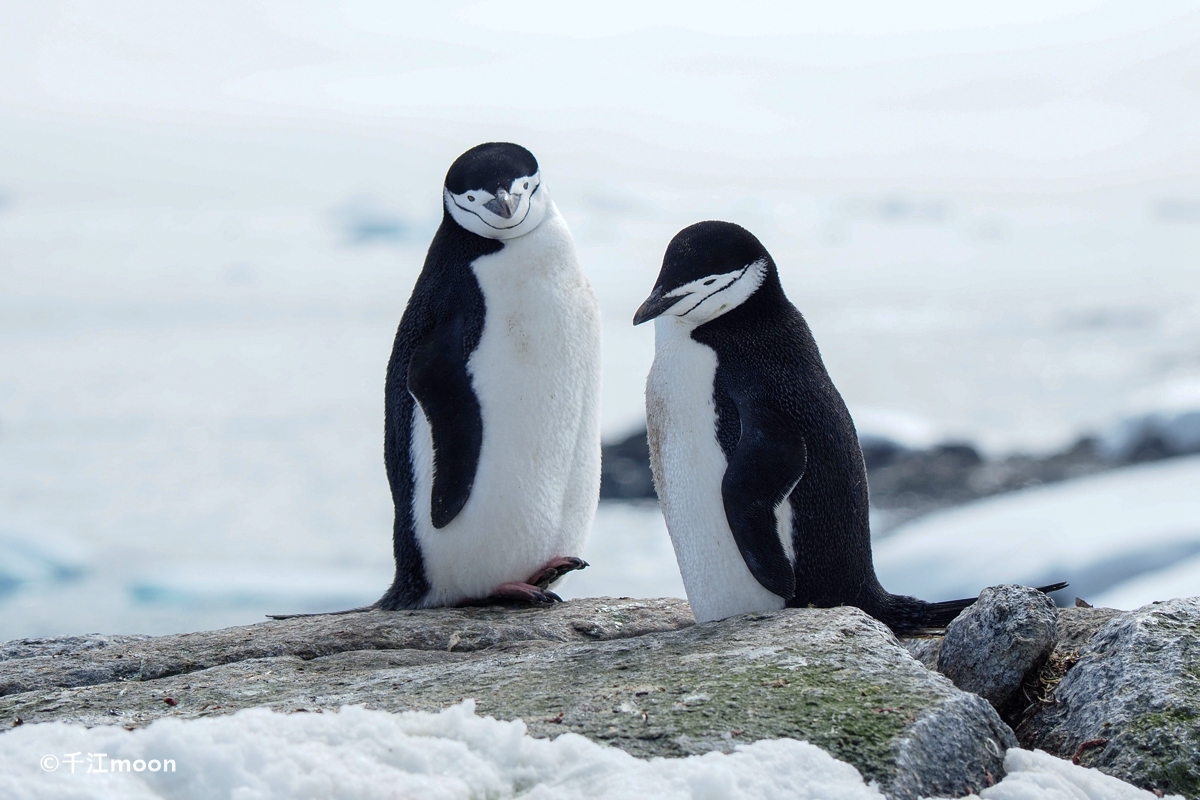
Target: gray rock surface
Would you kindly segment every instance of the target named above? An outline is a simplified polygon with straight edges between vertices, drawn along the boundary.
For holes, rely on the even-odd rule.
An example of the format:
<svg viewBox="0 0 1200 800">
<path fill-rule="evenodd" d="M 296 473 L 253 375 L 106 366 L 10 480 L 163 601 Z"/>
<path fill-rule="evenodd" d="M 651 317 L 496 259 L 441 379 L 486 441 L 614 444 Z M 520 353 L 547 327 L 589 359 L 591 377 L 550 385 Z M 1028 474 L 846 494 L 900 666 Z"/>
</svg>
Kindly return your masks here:
<svg viewBox="0 0 1200 800">
<path fill-rule="evenodd" d="M 889 796 L 924 798 L 976 794 L 1004 777 L 1002 766 L 1005 749 L 1016 746 L 1016 738 L 1010 738 L 1008 726 L 999 720 L 991 706 L 982 698 L 966 692 L 961 692 L 944 703 L 940 714 L 926 714 L 916 720 L 896 748 L 897 778 L 887 789 Z M 1001 769 L 985 769 L 982 775 L 977 771 L 963 784 L 961 765 L 980 762 L 1001 762 Z M 964 730 L 963 720 L 978 720 L 971 727 Z M 947 792 L 948 785 L 961 787 L 957 791 Z M 983 720 L 993 721 L 984 728 Z"/>
<path fill-rule="evenodd" d="M 902 645 L 915 659 L 923 664 L 928 669 L 937 671 L 937 664 L 943 642 L 943 636 L 936 636 L 904 637 L 900 639 Z"/>
<path fill-rule="evenodd" d="M 1200 799 L 1200 597 L 1154 604 L 1115 616 L 1094 635 L 1053 692 L 1053 702 L 1034 711 L 1019 727 L 1023 745 L 1067 758 L 1078 754 L 1081 763 L 1145 788 Z"/>
<path fill-rule="evenodd" d="M 948 626 L 938 657 L 938 669 L 960 688 L 983 697 L 1003 715 L 1024 707 L 1022 688 L 1047 661 L 1057 642 L 1057 610 L 1048 595 L 1028 587 L 1011 585 L 986 588 L 977 600 Z"/>
<path fill-rule="evenodd" d="M 1058 640 L 1052 656 L 1073 661 L 1078 653 L 1105 624 L 1123 612 L 1117 609 L 1084 607 L 1069 607 L 1057 609 L 1057 620 Z M 936 669 L 943 641 L 943 636 L 901 637 L 900 642 L 911 655 L 930 669 Z"/>
<path fill-rule="evenodd" d="M 58 656 L 100 649 L 116 644 L 124 644 L 148 639 L 153 637 L 140 635 L 115 635 L 88 634 L 83 635 L 30 639 L 22 639 L 0 642 L 0 662 L 15 659 L 23 659 L 38 656 Z"/>
<path fill-rule="evenodd" d="M 959 690 L 909 657 L 886 627 L 856 609 L 794 609 L 693 626 L 686 605 L 675 601 L 638 601 L 601 598 L 527 610 L 472 609 L 363 614 L 288 620 L 214 632 L 113 644 L 84 653 L 11 659 L 0 663 L 0 682 L 19 691 L 0 698 L 0 720 L 62 721 L 140 726 L 162 717 L 201 717 L 259 705 L 287 712 L 324 710 L 357 703 L 384 710 L 435 710 L 474 696 L 478 713 L 525 720 L 532 735 L 549 736 L 571 731 L 642 756 L 676 756 L 720 750 L 764 738 L 790 737 L 810 741 L 855 766 L 892 797 L 960 796 L 1003 777 L 1003 752 L 1017 741 L 989 704 Z"/>
<path fill-rule="evenodd" d="M 489 608 L 380 612 L 304 617 L 212 631 L 158 637 L 88 636 L 0 643 L 0 654 L 9 653 L 8 660 L 0 659 L 0 696 L 46 688 L 84 686 L 117 681 L 152 680 L 255 659 L 292 656 L 306 660 L 348 651 L 400 651 L 469 652 L 515 641 L 588 641 L 632 637 L 655 631 L 675 630 L 695 623 L 687 602 L 673 599 L 637 600 L 602 598 L 538 608 Z"/>
<path fill-rule="evenodd" d="M 1058 609 L 1058 638 L 1057 651 L 1063 653 L 1076 653 L 1085 647 L 1100 629 L 1117 616 L 1125 612 L 1117 609 L 1098 607 L 1069 607 Z"/>
</svg>

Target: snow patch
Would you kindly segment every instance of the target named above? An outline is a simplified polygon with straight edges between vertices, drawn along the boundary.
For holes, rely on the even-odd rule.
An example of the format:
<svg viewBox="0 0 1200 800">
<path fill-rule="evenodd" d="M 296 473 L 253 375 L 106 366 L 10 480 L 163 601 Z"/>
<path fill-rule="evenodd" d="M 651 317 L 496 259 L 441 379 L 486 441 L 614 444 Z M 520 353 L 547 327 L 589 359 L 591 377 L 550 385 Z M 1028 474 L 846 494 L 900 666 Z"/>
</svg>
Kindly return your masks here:
<svg viewBox="0 0 1200 800">
<path fill-rule="evenodd" d="M 43 534 L 37 537 L 23 536 L 0 529 L 0 597 L 17 590 L 26 584 L 57 584 L 76 580 L 86 572 L 87 552 L 85 548 L 73 542 Z"/>
<path fill-rule="evenodd" d="M 361 604 L 363 586 L 378 586 L 386 582 L 386 575 L 376 571 L 340 568 L 336 565 L 317 566 L 304 564 L 263 565 L 259 566 L 227 565 L 213 561 L 186 564 L 170 563 L 155 564 L 135 576 L 127 589 L 136 603 L 148 605 L 172 605 L 190 609 L 219 608 L 275 607 L 305 611 L 318 611 Z"/>
<path fill-rule="evenodd" d="M 731 755 L 715 752 L 684 758 L 643 760 L 569 732 L 551 740 L 528 737 L 524 723 L 476 716 L 472 699 L 437 713 L 409 712 L 397 714 L 345 706 L 337 714 L 283 713 L 251 708 L 230 716 L 193 720 L 164 719 L 138 730 L 52 723 L 23 726 L 0 736 L 0 797 L 37 799 L 206 800 L 228 798 L 267 800 L 421 798 L 425 800 L 473 800 L 486 797 L 531 800 L 640 800 L 645 797 L 685 800 L 767 800 L 780 797 L 819 800 L 882 800 L 883 795 L 852 767 L 808 743 L 788 739 L 766 740 L 740 746 Z M 1145 800 L 1153 796 L 1094 770 L 1075 766 L 1046 754 L 1013 749 L 1006 754 L 1007 778 L 980 794 L 986 800 Z M 112 772 L 113 759 L 156 765 L 158 770 Z M 57 769 L 45 770 L 46 756 L 57 758 Z M 172 759 L 174 770 L 160 766 Z M 107 772 L 94 771 L 102 762 Z"/>
<path fill-rule="evenodd" d="M 912 594 L 932 601 L 970 596 L 987 586 L 1006 583 L 1034 585 L 1060 580 L 1071 582 L 1069 591 L 1090 601 L 1138 578 L 1172 570 L 1200 554 L 1200 458 L 1195 456 L 1119 470 L 1052 486 L 1011 493 L 931 515 L 897 529 L 891 536 L 875 544 L 875 560 L 881 582 L 892 592 Z M 1172 588 L 1176 597 L 1200 594 L 1199 570 L 1180 576 Z M 1122 594 L 1122 602 L 1133 608 L 1160 598 L 1161 592 L 1148 583 L 1146 594 Z"/>
<path fill-rule="evenodd" d="M 436 714 L 415 712 L 396 714 L 348 706 L 336 714 L 280 714 L 264 709 L 249 709 L 227 717 L 196 720 L 161 720 L 144 729 L 93 728 L 57 723 L 24 726 L 0 737 L 0 796 L 15 798 L 169 798 L 182 800 L 238 797 L 265 800 L 407 798 L 446 800 L 519 797 L 534 800 L 585 798 L 718 798 L 734 800 L 780 797 L 832 800 L 878 800 L 882 795 L 864 783 L 857 770 L 810 744 L 791 740 L 768 740 L 742 746 L 733 754 L 712 753 L 681 759 L 642 760 L 568 732 L 552 741 L 528 737 L 524 723 L 476 717 L 471 699 Z M 107 759 L 176 760 L 176 772 L 87 774 L 87 753 L 107 753 Z M 51 774 L 41 768 L 43 756 L 82 753 L 83 763 L 72 775 L 65 762 Z"/>
<path fill-rule="evenodd" d="M 1200 555 L 1184 560 L 1165 569 L 1144 574 L 1119 584 L 1094 598 L 1093 605 L 1121 609 L 1135 609 L 1153 602 L 1200 595 Z"/>
<path fill-rule="evenodd" d="M 1093 769 L 1077 766 L 1041 751 L 1028 751 L 1013 748 L 1007 751 L 1004 764 L 1008 776 L 997 785 L 979 793 L 982 800 L 1153 800 L 1156 795 Z M 1169 795 L 1166 800 L 1183 800 L 1179 795 Z"/>
</svg>

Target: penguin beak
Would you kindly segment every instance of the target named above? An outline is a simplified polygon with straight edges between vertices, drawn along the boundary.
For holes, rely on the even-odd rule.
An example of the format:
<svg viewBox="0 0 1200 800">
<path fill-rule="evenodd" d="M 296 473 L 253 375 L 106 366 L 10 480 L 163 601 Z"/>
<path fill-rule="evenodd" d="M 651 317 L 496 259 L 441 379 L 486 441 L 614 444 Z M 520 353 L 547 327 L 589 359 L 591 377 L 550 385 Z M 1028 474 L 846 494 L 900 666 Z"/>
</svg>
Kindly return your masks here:
<svg viewBox="0 0 1200 800">
<path fill-rule="evenodd" d="M 501 187 L 495 195 L 493 199 L 484 204 L 484 208 L 505 219 L 510 219 L 513 215 L 520 201 L 521 194 L 511 194 Z"/>
<path fill-rule="evenodd" d="M 665 297 L 661 286 L 656 286 L 650 295 L 637 311 L 633 319 L 633 324 L 636 326 L 658 317 L 678 302 L 682 298 L 673 296 Z"/>
</svg>

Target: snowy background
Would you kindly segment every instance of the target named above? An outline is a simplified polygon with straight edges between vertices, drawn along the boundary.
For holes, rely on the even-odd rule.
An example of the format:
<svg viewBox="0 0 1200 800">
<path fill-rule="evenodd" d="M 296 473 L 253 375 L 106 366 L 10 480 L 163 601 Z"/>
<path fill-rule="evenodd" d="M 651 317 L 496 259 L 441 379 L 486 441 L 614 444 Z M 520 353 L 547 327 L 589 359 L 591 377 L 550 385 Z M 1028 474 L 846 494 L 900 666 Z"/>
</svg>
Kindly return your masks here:
<svg viewBox="0 0 1200 800">
<path fill-rule="evenodd" d="M 1084 431 L 1108 431 L 1140 413 L 1200 410 L 1200 9 L 1195 2 L 785 3 L 610 2 L 579 9 L 557 2 L 134 3 L 0 3 L 0 639 L 91 631 L 161 633 L 252 622 L 271 612 L 335 609 L 376 600 L 391 579 L 391 506 L 382 464 L 382 384 L 393 334 L 440 213 L 440 180 L 453 157 L 478 142 L 506 138 L 529 146 L 573 231 L 605 314 L 604 435 L 614 440 L 637 428 L 654 333 L 629 321 L 653 283 L 668 238 L 698 218 L 725 218 L 750 227 L 772 252 L 862 430 L 922 446 L 948 439 L 972 441 L 991 454 L 1058 449 Z M 1200 591 L 1200 461 L 1192 457 L 981 501 L 912 522 L 876 544 L 885 585 L 935 599 L 972 594 L 986 584 L 1081 575 L 1088 600 L 1127 606 Z M 666 533 L 655 505 L 604 504 L 585 556 L 594 566 L 566 584 L 563 595 L 683 593 Z"/>
</svg>

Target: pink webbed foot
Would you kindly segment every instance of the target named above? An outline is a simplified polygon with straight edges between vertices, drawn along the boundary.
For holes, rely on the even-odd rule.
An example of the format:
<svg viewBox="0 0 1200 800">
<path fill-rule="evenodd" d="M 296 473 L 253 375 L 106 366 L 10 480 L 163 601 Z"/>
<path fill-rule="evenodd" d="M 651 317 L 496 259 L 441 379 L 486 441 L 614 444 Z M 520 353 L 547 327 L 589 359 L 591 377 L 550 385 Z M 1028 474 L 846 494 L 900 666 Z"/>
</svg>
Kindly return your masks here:
<svg viewBox="0 0 1200 800">
<path fill-rule="evenodd" d="M 543 587 L 529 583 L 513 582 L 500 585 L 492 594 L 491 598 L 502 601 L 514 601 L 535 604 L 546 604 L 562 602 L 561 598 L 555 593 Z"/>
<path fill-rule="evenodd" d="M 548 587 L 567 573 L 588 567 L 588 563 L 577 557 L 559 557 L 550 561 L 526 582 L 513 582 L 501 584 L 487 597 L 462 601 L 458 606 L 463 607 L 509 604 L 520 604 L 543 605 L 562 602 L 561 598 Z"/>
<path fill-rule="evenodd" d="M 544 590 L 569 572 L 583 569 L 589 566 L 588 562 L 576 557 L 558 557 L 549 562 L 538 571 L 535 575 L 528 579 L 527 583 Z"/>
<path fill-rule="evenodd" d="M 545 605 L 561 602 L 561 598 L 555 593 L 531 584 L 519 582 L 512 582 L 499 585 L 488 597 L 473 599 L 467 599 L 458 603 L 458 607 L 482 607 L 498 605 L 520 604 Z"/>
</svg>

